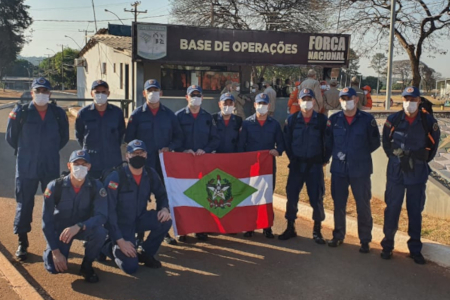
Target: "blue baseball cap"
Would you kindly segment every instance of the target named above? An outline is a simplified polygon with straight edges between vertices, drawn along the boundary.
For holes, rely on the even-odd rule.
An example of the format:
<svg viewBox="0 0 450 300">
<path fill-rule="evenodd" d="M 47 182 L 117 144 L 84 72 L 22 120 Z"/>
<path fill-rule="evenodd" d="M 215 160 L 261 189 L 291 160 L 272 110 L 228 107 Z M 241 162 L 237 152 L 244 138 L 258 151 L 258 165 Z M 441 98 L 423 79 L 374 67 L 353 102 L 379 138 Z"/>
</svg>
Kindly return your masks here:
<svg viewBox="0 0 450 300">
<path fill-rule="evenodd" d="M 420 97 L 420 90 L 416 87 L 410 86 L 412 87 L 407 87 L 402 93 L 402 97 L 410 96 L 415 97 Z"/>
<path fill-rule="evenodd" d="M 255 101 L 256 103 L 260 103 L 263 102 L 267 104 L 269 104 L 269 96 L 267 94 L 261 93 L 257 95 L 256 94 Z"/>
<path fill-rule="evenodd" d="M 127 144 L 127 153 L 131 153 L 138 150 L 142 150 L 146 152 L 147 152 L 147 149 L 145 144 L 143 141 L 136 139 Z"/>
<path fill-rule="evenodd" d="M 235 99 L 234 96 L 230 93 L 225 93 L 221 95 L 220 100 L 221 101 L 232 100 L 234 103 Z"/>
<path fill-rule="evenodd" d="M 192 85 L 188 87 L 187 90 L 187 95 L 190 95 L 192 92 L 197 91 L 201 93 L 202 93 L 202 88 L 198 85 Z"/>
<path fill-rule="evenodd" d="M 346 87 L 342 89 L 339 94 L 339 97 L 346 96 L 353 97 L 351 96 L 356 96 L 357 94 L 355 90 L 356 89 L 354 89 L 350 87 Z"/>
<path fill-rule="evenodd" d="M 87 163 L 91 163 L 90 156 L 86 150 L 76 150 L 72 152 L 70 156 L 69 162 L 72 163 L 80 159 L 82 159 L 86 161 Z"/>
<path fill-rule="evenodd" d="M 145 82 L 144 89 L 147 90 L 150 88 L 156 88 L 160 90 L 161 88 L 161 87 L 158 81 L 154 79 L 150 79 Z"/>
<path fill-rule="evenodd" d="M 46 89 L 50 90 L 52 89 L 51 85 L 49 81 L 43 77 L 39 77 L 34 80 L 32 84 L 32 89 L 36 89 L 40 87 L 46 88 Z"/>
<path fill-rule="evenodd" d="M 109 87 L 108 83 L 102 80 L 97 80 L 92 83 L 91 91 L 92 90 L 93 90 L 98 87 L 101 86 L 105 87 L 105 88 L 109 89 Z"/>
<path fill-rule="evenodd" d="M 314 92 L 310 89 L 305 89 L 307 88 L 303 89 L 302 89 L 298 97 L 298 99 L 303 99 L 303 98 L 308 96 L 312 98 L 315 98 Z"/>
</svg>

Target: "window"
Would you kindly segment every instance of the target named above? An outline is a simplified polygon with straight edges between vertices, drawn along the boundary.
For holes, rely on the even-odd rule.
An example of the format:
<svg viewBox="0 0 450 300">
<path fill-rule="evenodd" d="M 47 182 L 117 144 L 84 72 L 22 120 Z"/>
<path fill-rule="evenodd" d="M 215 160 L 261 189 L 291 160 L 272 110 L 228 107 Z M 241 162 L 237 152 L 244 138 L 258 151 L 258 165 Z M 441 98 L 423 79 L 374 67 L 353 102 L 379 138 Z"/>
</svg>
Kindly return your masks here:
<svg viewBox="0 0 450 300">
<path fill-rule="evenodd" d="M 107 64 L 106 63 L 102 63 L 102 74 L 105 75 L 107 74 Z"/>
<path fill-rule="evenodd" d="M 116 63 L 114 63 L 113 66 L 113 73 L 116 73 Z"/>
<path fill-rule="evenodd" d="M 120 75 L 120 89 L 123 89 L 123 63 L 120 63 L 120 71 L 119 69 Z"/>
</svg>

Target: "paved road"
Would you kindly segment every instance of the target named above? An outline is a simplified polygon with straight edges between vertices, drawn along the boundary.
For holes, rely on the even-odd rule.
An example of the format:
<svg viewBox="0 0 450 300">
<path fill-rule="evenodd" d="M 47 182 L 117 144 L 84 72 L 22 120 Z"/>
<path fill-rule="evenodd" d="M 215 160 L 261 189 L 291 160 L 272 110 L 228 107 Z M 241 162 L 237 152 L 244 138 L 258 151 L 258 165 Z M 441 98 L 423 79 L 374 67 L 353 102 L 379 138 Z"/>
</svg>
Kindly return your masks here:
<svg viewBox="0 0 450 300">
<path fill-rule="evenodd" d="M 45 246 L 40 220 L 42 203 L 42 195 L 37 195 L 33 227 L 30 237 L 30 259 L 26 264 L 15 263 L 19 270 L 47 299 L 196 299 L 339 299 L 450 299 L 450 272 L 433 264 L 422 266 L 417 265 L 404 255 L 398 253 L 392 261 L 384 261 L 380 259 L 379 245 L 375 245 L 372 253 L 365 255 L 358 252 L 358 240 L 349 236 L 344 245 L 336 249 L 315 244 L 311 239 L 312 223 L 305 220 L 297 220 L 297 228 L 301 236 L 288 241 L 267 240 L 260 233 L 251 239 L 244 239 L 242 235 L 230 236 L 211 236 L 209 243 L 195 243 L 193 238 L 182 246 L 162 246 L 159 257 L 163 263 L 164 268 L 159 270 L 148 269 L 142 266 L 135 276 L 123 275 L 110 260 L 103 264 L 96 263 L 101 281 L 98 285 L 87 284 L 77 275 L 83 249 L 80 242 L 74 242 L 68 274 L 51 275 L 44 271 L 41 256 Z M 15 207 L 14 194 L 14 163 L 13 152 L 4 141 L 5 125 L 3 121 L 0 125 L 0 219 L 3 225 L 0 229 L 0 250 L 10 259 L 16 248 L 16 237 L 11 233 Z M 72 139 L 62 152 L 62 161 L 67 160 L 70 152 L 78 146 Z M 280 233 L 284 226 L 282 212 L 276 212 L 275 233 Z M 10 110 L 0 110 L 0 120 L 5 120 Z M 325 237 L 331 237 L 331 231 L 325 228 Z"/>
</svg>

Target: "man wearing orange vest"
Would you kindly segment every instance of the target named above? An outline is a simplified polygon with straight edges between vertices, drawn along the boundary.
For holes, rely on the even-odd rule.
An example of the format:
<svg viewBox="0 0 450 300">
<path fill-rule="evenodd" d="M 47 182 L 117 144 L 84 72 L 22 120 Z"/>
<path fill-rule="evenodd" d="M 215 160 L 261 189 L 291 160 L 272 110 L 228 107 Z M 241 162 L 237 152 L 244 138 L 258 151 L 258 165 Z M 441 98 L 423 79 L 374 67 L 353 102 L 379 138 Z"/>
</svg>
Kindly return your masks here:
<svg viewBox="0 0 450 300">
<path fill-rule="evenodd" d="M 372 109 L 372 105 L 371 91 L 371 87 L 367 85 L 362 88 L 362 89 L 366 97 L 367 101 L 366 106 L 364 106 L 368 109 Z"/>
<path fill-rule="evenodd" d="M 300 81 L 296 81 L 295 83 L 295 87 L 294 91 L 290 94 L 290 97 L 288 103 L 288 108 L 289 114 L 293 114 L 300 111 L 300 107 L 297 100 L 299 91 L 298 88 L 301 83 Z"/>
</svg>

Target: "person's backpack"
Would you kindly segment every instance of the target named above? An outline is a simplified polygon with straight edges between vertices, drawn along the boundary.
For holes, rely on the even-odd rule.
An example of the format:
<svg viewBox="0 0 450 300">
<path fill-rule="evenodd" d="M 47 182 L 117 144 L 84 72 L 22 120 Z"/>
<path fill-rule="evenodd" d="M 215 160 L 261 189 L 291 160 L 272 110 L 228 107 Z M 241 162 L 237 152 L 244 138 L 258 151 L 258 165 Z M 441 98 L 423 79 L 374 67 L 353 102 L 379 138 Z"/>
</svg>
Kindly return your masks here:
<svg viewBox="0 0 450 300">
<path fill-rule="evenodd" d="M 16 107 L 20 107 L 21 113 L 20 112 L 19 124 L 19 128 L 17 136 L 19 137 L 25 123 L 26 123 L 28 115 L 29 104 L 23 104 L 25 105 L 17 104 Z M 53 101 L 48 104 L 49 109 L 53 114 L 58 123 L 58 128 L 61 139 L 64 135 L 63 130 L 62 132 L 63 125 L 61 117 L 58 112 L 56 102 Z M 17 155 L 18 147 L 18 143 L 14 154 L 15 155 Z"/>
<path fill-rule="evenodd" d="M 54 200 L 55 204 L 55 208 L 59 204 L 61 200 L 64 177 L 65 177 L 71 173 L 69 172 L 62 172 L 61 176 L 57 179 L 55 181 L 55 185 L 53 191 Z M 85 181 L 89 181 L 91 185 L 90 188 L 90 206 L 91 216 L 94 210 L 94 203 L 97 191 L 97 186 L 95 180 L 88 176 L 87 176 Z"/>
<path fill-rule="evenodd" d="M 424 97 L 420 97 L 421 99 L 420 106 L 419 104 L 419 109 L 425 109 L 429 114 L 433 116 L 433 108 L 432 110 L 433 103 Z"/>
</svg>

